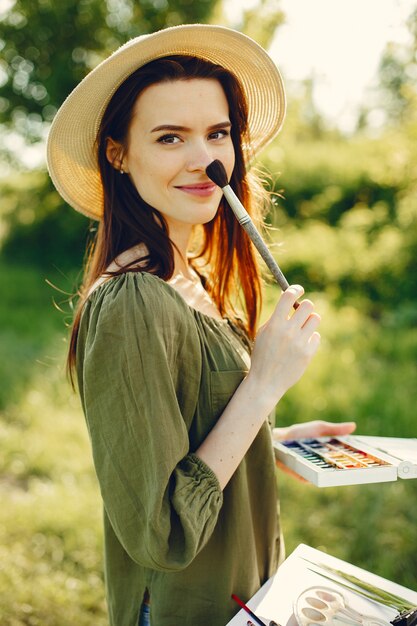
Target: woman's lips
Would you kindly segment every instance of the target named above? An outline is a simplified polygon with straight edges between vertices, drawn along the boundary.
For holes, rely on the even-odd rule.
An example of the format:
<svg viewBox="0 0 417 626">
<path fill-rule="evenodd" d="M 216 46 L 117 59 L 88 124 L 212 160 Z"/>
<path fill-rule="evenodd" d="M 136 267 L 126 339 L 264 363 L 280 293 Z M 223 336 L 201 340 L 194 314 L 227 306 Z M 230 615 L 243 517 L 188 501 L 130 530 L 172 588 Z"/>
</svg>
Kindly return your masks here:
<svg viewBox="0 0 417 626">
<path fill-rule="evenodd" d="M 176 188 L 186 193 L 198 196 L 205 197 L 209 196 L 216 190 L 217 186 L 214 183 L 208 182 L 207 183 L 203 183 L 190 185 L 186 185 L 176 186 Z"/>
</svg>

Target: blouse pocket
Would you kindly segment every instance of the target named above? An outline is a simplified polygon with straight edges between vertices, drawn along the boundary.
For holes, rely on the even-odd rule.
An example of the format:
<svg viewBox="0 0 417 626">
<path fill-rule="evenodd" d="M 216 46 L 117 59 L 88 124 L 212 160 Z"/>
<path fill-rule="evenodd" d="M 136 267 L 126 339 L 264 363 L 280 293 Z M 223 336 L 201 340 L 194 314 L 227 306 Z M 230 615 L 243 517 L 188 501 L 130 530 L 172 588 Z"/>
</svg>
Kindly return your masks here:
<svg viewBox="0 0 417 626">
<path fill-rule="evenodd" d="M 220 416 L 238 387 L 247 374 L 247 371 L 237 370 L 235 371 L 212 371 L 210 376 L 211 390 L 211 400 L 213 416 L 216 420 Z"/>
</svg>

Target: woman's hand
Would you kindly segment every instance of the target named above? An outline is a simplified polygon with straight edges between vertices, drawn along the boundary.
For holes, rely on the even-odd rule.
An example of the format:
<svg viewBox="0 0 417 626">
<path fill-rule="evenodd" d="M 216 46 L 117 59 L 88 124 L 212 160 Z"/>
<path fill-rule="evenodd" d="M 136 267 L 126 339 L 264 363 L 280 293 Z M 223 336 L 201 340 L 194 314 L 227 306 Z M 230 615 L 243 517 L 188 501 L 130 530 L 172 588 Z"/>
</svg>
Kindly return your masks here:
<svg viewBox="0 0 417 626">
<path fill-rule="evenodd" d="M 282 295 L 270 319 L 260 328 L 256 337 L 252 354 L 252 364 L 246 380 L 257 393 L 261 394 L 266 407 L 272 410 L 287 390 L 295 384 L 301 377 L 318 348 L 320 343 L 320 336 L 316 329 L 320 321 L 320 316 L 314 312 L 314 304 L 308 300 L 303 300 L 294 312 L 293 305 L 304 292 L 303 287 L 295 285 L 288 288 Z"/>
<path fill-rule="evenodd" d="M 333 423 L 321 420 L 317 420 L 299 424 L 295 424 L 285 428 L 274 428 L 272 432 L 272 436 L 275 441 L 322 437 L 323 436 L 342 436 L 350 434 L 356 429 L 356 422 Z M 290 469 L 277 459 L 276 466 L 286 473 L 292 476 L 301 482 L 306 483 L 307 481 L 299 475 Z"/>
<path fill-rule="evenodd" d="M 356 429 L 356 422 L 351 422 L 335 423 L 319 420 L 296 424 L 287 427 L 273 429 L 273 439 L 278 441 L 307 438 L 312 438 L 326 436 L 342 436 L 350 434 Z"/>
<path fill-rule="evenodd" d="M 255 341 L 250 371 L 238 387 L 217 422 L 195 452 L 216 474 L 221 490 L 225 487 L 252 443 L 268 416 L 287 389 L 298 381 L 319 346 L 320 336 L 316 331 L 320 318 L 313 310 L 313 304 L 307 300 L 301 302 L 297 309 L 293 311 L 293 305 L 303 292 L 303 288 L 294 286 L 287 289 L 282 295 L 269 321 L 260 328 Z"/>
</svg>

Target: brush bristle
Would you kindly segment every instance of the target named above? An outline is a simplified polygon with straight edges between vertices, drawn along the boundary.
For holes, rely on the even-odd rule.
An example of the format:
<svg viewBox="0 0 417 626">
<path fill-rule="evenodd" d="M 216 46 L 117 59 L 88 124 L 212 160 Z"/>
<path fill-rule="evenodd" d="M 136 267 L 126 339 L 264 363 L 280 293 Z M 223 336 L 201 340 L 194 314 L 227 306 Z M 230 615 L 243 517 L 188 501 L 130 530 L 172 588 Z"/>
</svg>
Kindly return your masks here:
<svg viewBox="0 0 417 626">
<path fill-rule="evenodd" d="M 222 188 L 228 185 L 228 183 L 226 171 L 221 161 L 216 159 L 209 164 L 206 169 L 206 173 L 211 180 L 217 185 Z"/>
</svg>

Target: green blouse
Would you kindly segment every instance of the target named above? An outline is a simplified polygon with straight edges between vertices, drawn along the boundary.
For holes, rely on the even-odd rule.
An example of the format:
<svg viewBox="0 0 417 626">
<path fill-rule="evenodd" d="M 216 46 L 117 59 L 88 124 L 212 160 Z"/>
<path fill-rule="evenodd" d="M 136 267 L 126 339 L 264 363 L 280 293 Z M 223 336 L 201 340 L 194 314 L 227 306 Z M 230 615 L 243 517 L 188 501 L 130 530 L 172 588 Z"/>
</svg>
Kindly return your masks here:
<svg viewBox="0 0 417 626">
<path fill-rule="evenodd" d="M 269 425 L 265 423 L 223 492 L 213 471 L 194 453 L 218 419 L 246 372 L 244 351 L 250 349 L 242 333 L 229 320 L 216 320 L 190 307 L 175 289 L 156 276 L 146 273 L 126 273 L 108 280 L 96 289 L 85 304 L 81 320 L 77 349 L 77 373 L 81 398 L 92 446 L 93 457 L 104 506 L 105 579 L 111 626 L 137 626 L 140 608 L 145 588 L 151 593 L 151 626 L 224 626 L 239 609 L 230 596 L 234 593 L 247 601 L 275 571 L 278 564 L 280 545 L 274 458 Z"/>
</svg>

